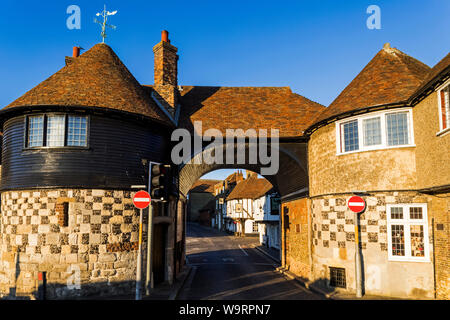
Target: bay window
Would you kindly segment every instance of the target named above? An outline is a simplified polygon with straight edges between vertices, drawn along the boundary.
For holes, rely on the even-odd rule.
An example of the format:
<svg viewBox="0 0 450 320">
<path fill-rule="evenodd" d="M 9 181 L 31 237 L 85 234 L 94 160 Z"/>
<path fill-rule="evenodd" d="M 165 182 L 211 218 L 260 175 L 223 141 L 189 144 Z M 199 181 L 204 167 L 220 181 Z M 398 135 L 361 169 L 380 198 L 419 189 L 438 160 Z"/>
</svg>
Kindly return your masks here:
<svg viewBox="0 0 450 320">
<path fill-rule="evenodd" d="M 410 110 L 403 109 L 400 111 L 391 111 L 375 112 L 340 121 L 336 123 L 337 149 L 338 154 L 387 148 L 403 146 L 413 146 L 412 119 Z"/>
<path fill-rule="evenodd" d="M 25 148 L 48 147 L 64 147 L 68 146 L 87 147 L 87 116 L 82 116 L 62 114 L 43 114 L 45 115 L 28 116 L 26 119 L 25 144 Z"/>
</svg>

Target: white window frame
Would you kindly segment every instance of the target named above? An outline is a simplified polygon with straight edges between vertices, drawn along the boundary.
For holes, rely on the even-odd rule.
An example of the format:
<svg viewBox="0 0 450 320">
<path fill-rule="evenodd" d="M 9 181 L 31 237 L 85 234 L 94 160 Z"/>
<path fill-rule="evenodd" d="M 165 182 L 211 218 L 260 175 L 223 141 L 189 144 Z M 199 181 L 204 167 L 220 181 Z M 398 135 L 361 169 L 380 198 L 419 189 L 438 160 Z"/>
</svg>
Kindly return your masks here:
<svg viewBox="0 0 450 320">
<path fill-rule="evenodd" d="M 443 129 L 442 112 L 441 92 L 442 90 L 448 86 L 450 86 L 450 79 L 436 89 L 437 95 L 438 105 L 439 125 L 439 131 L 435 134 L 438 136 L 448 132 L 450 132 L 450 126 L 447 128 Z M 449 119 L 450 117 L 450 111 L 449 113 Z"/>
<path fill-rule="evenodd" d="M 417 262 L 430 262 L 430 253 L 428 229 L 427 203 L 412 203 L 410 204 L 387 204 L 386 207 L 387 224 L 388 250 L 388 260 L 392 261 Z M 411 256 L 411 241 L 410 226 L 412 225 L 423 225 L 424 233 L 424 257 L 417 257 Z M 405 256 L 392 255 L 392 237 L 391 233 L 392 229 L 392 225 L 400 225 L 404 226 L 405 252 Z M 409 207 L 421 207 L 423 216 L 422 219 L 410 219 Z M 391 219 L 391 207 L 403 207 L 403 219 Z"/>
<path fill-rule="evenodd" d="M 412 108 L 397 108 L 399 109 L 384 110 L 346 118 L 336 122 L 336 155 L 341 155 L 374 150 L 388 149 L 410 147 L 415 147 L 412 111 Z M 401 113 L 403 112 L 407 112 L 408 132 L 408 144 L 402 145 L 389 146 L 387 143 L 387 135 L 386 114 Z M 380 116 L 381 128 L 381 144 L 370 146 L 364 146 L 364 141 L 363 120 L 373 118 L 375 118 Z M 358 120 L 358 144 L 359 146 L 358 150 L 348 151 L 344 151 L 345 149 L 343 138 L 343 132 L 341 132 L 341 125 L 347 122 L 353 121 Z M 342 143 L 342 151 L 341 148 L 341 141 Z"/>
</svg>

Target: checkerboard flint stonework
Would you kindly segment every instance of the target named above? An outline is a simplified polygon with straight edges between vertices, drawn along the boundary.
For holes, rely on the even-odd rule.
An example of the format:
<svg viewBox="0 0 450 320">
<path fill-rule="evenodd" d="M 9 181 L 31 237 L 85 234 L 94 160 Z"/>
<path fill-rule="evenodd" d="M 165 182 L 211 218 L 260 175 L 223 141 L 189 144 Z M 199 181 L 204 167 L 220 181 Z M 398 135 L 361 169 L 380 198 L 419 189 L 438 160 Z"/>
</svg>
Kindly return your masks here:
<svg viewBox="0 0 450 320">
<path fill-rule="evenodd" d="M 319 199 L 312 201 L 312 219 L 313 223 L 312 228 L 314 245 L 317 247 L 330 248 L 353 248 L 355 239 L 355 217 L 354 213 L 347 209 L 346 198 L 335 197 L 337 198 Z M 360 215 L 360 222 L 361 248 L 365 250 L 368 242 L 378 244 L 379 251 L 383 251 L 387 252 L 387 235 L 386 202 L 385 195 L 379 195 L 376 197 L 369 197 L 367 205 L 367 210 Z"/>
<path fill-rule="evenodd" d="M 134 286 L 135 268 L 129 268 L 136 265 L 139 218 L 139 213 L 132 203 L 132 191 L 89 190 L 70 189 L 65 190 L 10 191 L 1 194 L 0 243 L 0 294 L 5 295 L 26 295 L 31 296 L 36 295 L 38 272 L 47 271 L 47 296 L 56 298 L 94 294 L 110 294 L 131 293 Z M 74 280 L 78 273 L 80 277 L 81 290 L 67 284 L 76 284 Z"/>
</svg>

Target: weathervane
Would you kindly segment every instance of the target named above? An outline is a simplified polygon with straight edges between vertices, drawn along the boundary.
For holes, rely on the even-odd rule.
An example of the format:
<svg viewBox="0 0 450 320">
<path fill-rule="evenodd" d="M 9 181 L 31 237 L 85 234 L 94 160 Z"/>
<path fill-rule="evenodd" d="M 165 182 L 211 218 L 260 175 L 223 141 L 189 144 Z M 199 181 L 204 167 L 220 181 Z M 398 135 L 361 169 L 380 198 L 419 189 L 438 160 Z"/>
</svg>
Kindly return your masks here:
<svg viewBox="0 0 450 320">
<path fill-rule="evenodd" d="M 104 5 L 104 9 L 101 13 L 97 13 L 96 16 L 102 16 L 103 18 L 103 22 L 98 21 L 95 17 L 94 20 L 94 22 L 100 24 L 102 28 L 101 36 L 103 39 L 102 43 L 105 43 L 106 33 L 106 27 L 108 27 L 114 30 L 115 28 L 116 30 L 116 26 L 107 24 L 107 17 L 111 15 L 115 15 L 117 12 L 117 10 L 111 12 L 106 10 L 106 5 Z"/>
</svg>

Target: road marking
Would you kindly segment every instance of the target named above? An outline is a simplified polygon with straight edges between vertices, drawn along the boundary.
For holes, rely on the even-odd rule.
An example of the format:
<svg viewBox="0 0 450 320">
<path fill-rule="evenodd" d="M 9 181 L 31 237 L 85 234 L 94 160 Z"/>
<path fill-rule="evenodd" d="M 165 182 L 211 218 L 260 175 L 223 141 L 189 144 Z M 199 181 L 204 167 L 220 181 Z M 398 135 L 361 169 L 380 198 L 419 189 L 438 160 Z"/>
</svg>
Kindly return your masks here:
<svg viewBox="0 0 450 320">
<path fill-rule="evenodd" d="M 227 262 L 227 261 L 232 262 L 234 262 L 234 259 L 232 258 L 222 258 L 222 261 Z"/>
<path fill-rule="evenodd" d="M 248 253 L 242 248 L 240 244 L 237 246 L 243 251 L 246 256 L 248 256 Z"/>
</svg>

